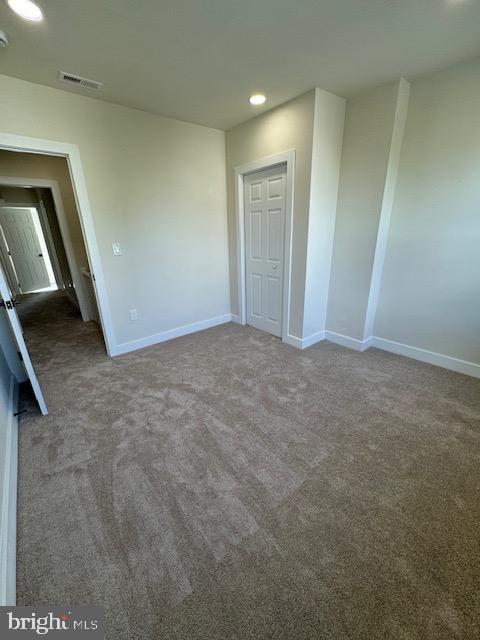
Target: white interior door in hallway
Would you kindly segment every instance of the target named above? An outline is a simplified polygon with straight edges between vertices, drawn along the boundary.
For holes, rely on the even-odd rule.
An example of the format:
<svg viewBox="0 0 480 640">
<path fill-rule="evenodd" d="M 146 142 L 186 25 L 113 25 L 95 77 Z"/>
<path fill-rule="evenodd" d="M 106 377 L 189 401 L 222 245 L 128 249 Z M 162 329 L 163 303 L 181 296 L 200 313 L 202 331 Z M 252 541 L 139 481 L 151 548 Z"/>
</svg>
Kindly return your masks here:
<svg viewBox="0 0 480 640">
<path fill-rule="evenodd" d="M 286 166 L 282 166 L 264 170 L 245 176 L 244 181 L 245 230 L 246 300 L 247 314 L 247 324 L 280 337 L 282 336 L 282 321 L 284 278 L 284 261 Z"/>
<path fill-rule="evenodd" d="M 46 260 L 46 248 L 40 243 L 41 228 L 37 211 L 32 208 L 0 207 L 0 221 L 22 292 L 26 293 L 50 287 L 52 278 L 47 269 Z"/>
</svg>

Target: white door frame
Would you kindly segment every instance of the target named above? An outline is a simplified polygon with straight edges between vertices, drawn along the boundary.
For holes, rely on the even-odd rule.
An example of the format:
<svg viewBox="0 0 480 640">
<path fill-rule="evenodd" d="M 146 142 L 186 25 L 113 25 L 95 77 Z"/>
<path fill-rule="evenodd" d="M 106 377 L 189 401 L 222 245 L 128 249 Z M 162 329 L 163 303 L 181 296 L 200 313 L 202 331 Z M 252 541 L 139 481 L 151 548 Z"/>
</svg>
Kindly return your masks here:
<svg viewBox="0 0 480 640">
<path fill-rule="evenodd" d="M 0 247 L 1 261 L 5 276 L 14 296 L 18 295 L 20 292 L 18 280 L 16 272 L 12 261 L 9 252 L 1 225 L 0 226 Z M 4 206 L 1 204 L 0 208 Z"/>
<path fill-rule="evenodd" d="M 116 341 L 108 299 L 107 291 L 96 238 L 78 145 L 42 139 L 22 136 L 0 132 L 0 149 L 19 152 L 58 156 L 66 158 L 71 180 L 90 269 L 95 278 L 93 283 L 107 352 L 109 356 L 116 355 Z M 72 245 L 67 245 L 69 237 L 66 225 L 66 221 L 63 212 L 63 229 L 61 223 L 63 210 L 58 185 L 55 181 L 27 179 L 27 185 L 51 188 L 57 210 L 58 218 L 68 259 L 68 251 L 73 255 Z M 80 295 L 85 302 L 85 296 L 80 272 L 74 260 L 70 266 L 70 258 L 69 265 L 76 288 L 80 304 Z M 51 186 L 52 182 L 56 186 L 56 190 Z M 21 183 L 26 180 L 20 179 Z M 77 280 L 79 284 L 77 289 Z"/>
<path fill-rule="evenodd" d="M 246 275 L 245 252 L 245 222 L 244 199 L 244 176 L 249 174 L 280 165 L 286 164 L 285 232 L 284 253 L 284 281 L 282 319 L 282 342 L 289 342 L 290 309 L 291 289 L 292 238 L 293 222 L 293 189 L 294 179 L 295 149 L 290 149 L 283 152 L 241 165 L 234 168 L 235 182 L 235 203 L 237 238 L 237 279 L 239 316 L 237 320 L 239 324 L 246 325 Z"/>
</svg>

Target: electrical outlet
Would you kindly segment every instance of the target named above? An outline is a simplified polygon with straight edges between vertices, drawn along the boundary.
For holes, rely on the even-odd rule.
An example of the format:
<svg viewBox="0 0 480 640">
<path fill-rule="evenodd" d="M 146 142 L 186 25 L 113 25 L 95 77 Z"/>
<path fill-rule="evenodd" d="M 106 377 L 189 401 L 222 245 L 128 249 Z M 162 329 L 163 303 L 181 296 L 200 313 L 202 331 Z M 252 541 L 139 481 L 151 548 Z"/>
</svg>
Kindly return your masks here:
<svg viewBox="0 0 480 640">
<path fill-rule="evenodd" d="M 113 253 L 114 256 L 118 256 L 122 255 L 122 251 L 120 243 L 116 242 L 114 243 L 112 243 L 112 247 Z"/>
<path fill-rule="evenodd" d="M 131 309 L 129 310 L 130 320 L 133 321 L 138 320 L 138 314 L 137 309 Z"/>
</svg>

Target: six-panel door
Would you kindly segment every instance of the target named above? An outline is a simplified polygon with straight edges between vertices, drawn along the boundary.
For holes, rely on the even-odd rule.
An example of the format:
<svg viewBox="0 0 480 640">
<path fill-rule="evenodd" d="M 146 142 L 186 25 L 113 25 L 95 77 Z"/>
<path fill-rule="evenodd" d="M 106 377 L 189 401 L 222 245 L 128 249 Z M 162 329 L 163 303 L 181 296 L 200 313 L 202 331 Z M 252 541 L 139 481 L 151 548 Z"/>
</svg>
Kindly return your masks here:
<svg viewBox="0 0 480 640">
<path fill-rule="evenodd" d="M 34 215 L 39 227 L 38 214 L 34 209 L 24 208 L 15 208 L 1 207 L 0 212 L 0 221 L 18 278 L 21 289 L 23 293 L 45 288 L 50 286 L 50 280 L 45 263 L 45 259 L 35 226 Z"/>
<path fill-rule="evenodd" d="M 286 167 L 279 167 L 244 176 L 246 275 L 247 311 L 247 324 L 281 337 L 282 333 L 282 322 L 284 267 L 285 201 Z"/>
</svg>

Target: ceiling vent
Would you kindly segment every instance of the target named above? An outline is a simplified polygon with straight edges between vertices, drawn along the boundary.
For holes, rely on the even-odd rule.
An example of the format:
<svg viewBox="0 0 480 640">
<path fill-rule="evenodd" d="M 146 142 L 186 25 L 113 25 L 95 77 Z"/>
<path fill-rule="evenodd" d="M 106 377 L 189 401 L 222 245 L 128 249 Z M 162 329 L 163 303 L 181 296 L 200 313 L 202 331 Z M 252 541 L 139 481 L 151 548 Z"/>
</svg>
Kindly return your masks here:
<svg viewBox="0 0 480 640">
<path fill-rule="evenodd" d="M 97 91 L 102 88 L 104 83 L 86 78 L 73 74 L 62 71 L 60 71 L 59 76 L 59 80 L 66 83 L 80 87 L 86 88 Z"/>
</svg>

